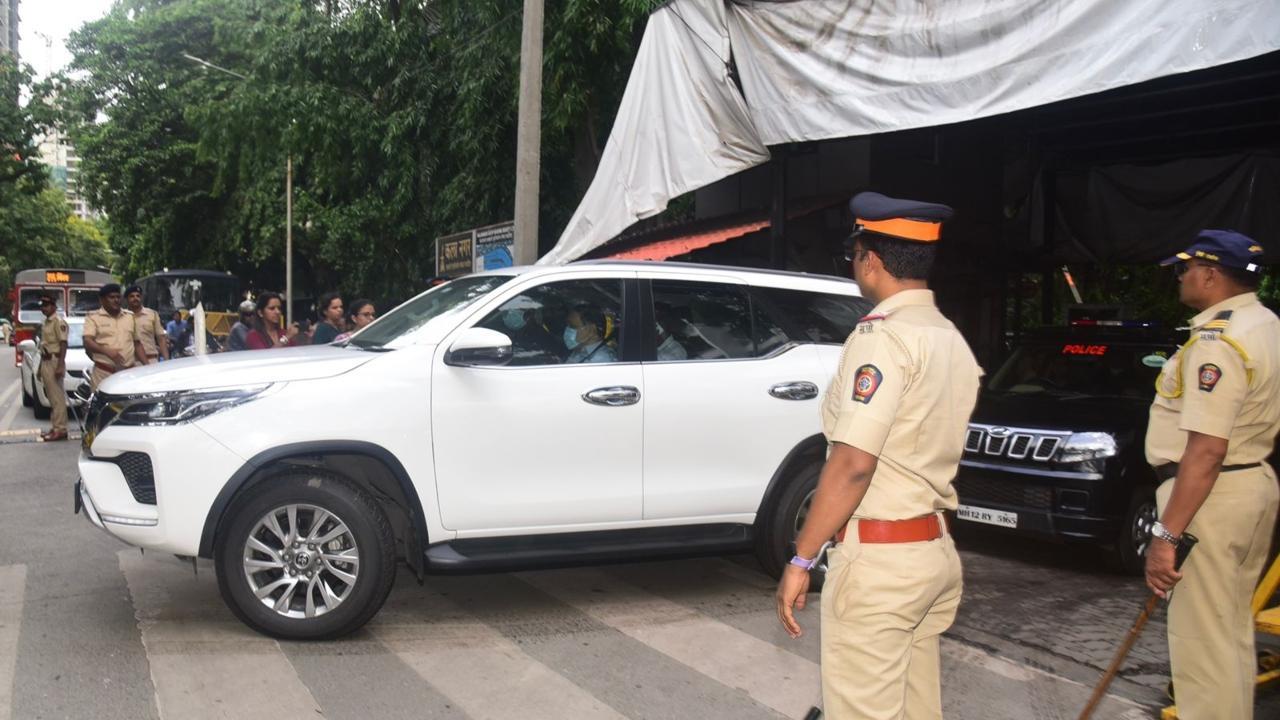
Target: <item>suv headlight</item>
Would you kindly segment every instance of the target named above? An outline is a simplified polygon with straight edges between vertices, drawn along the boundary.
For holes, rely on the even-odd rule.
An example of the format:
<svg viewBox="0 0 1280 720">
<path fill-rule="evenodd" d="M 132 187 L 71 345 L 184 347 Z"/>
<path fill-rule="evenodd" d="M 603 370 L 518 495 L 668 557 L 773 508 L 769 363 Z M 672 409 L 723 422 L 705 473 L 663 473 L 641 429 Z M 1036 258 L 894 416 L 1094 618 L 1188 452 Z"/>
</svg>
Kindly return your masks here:
<svg viewBox="0 0 1280 720">
<path fill-rule="evenodd" d="M 1067 463 L 1112 457 L 1118 453 L 1118 447 L 1115 438 L 1112 434 L 1103 432 L 1083 432 L 1071 434 L 1063 444 L 1055 461 Z"/>
<path fill-rule="evenodd" d="M 193 421 L 246 402 L 259 396 L 272 386 L 268 384 L 227 390 L 193 391 L 174 392 L 120 399 L 120 409 L 111 424 L 130 426 L 147 426 L 174 425 Z"/>
</svg>

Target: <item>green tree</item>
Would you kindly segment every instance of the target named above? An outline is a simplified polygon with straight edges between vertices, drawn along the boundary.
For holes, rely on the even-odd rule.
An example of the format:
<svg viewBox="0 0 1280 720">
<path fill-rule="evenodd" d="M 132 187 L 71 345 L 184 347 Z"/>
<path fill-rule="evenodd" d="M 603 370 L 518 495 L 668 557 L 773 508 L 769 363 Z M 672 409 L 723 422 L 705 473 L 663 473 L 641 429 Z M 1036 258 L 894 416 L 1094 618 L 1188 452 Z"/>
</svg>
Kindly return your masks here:
<svg viewBox="0 0 1280 720">
<path fill-rule="evenodd" d="M 130 276 L 162 266 L 200 265 L 229 270 L 256 284 L 280 287 L 283 273 L 285 159 L 293 160 L 295 191 L 295 260 L 299 295 L 332 289 L 381 297 L 402 297 L 417 291 L 434 266 L 434 237 L 512 217 L 515 139 L 520 42 L 520 4 L 515 0 L 137 0 L 120 0 L 108 16 L 83 28 L 71 41 L 74 75 L 59 88 L 82 161 L 81 182 L 110 219 L 111 241 Z M 545 247 L 554 240 L 590 180 L 627 78 L 651 0 L 549 0 L 546 11 L 541 227 Z M 246 76 L 242 79 L 198 66 L 182 56 L 192 54 Z"/>
</svg>

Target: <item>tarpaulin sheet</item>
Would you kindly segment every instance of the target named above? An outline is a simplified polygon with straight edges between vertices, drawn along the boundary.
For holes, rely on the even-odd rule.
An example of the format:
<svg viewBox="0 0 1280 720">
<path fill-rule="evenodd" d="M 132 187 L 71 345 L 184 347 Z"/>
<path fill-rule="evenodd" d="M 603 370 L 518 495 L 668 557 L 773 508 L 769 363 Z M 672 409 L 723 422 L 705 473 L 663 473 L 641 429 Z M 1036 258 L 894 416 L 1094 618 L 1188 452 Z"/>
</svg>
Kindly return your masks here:
<svg viewBox="0 0 1280 720">
<path fill-rule="evenodd" d="M 1193 158 L 1143 165 L 1122 164 L 1056 174 L 1053 181 L 1051 235 L 1046 236 L 1044 193 L 1036 192 L 1032 242 L 1059 262 L 1104 262 L 1122 264 L 1150 264 L 1168 257 L 1174 249 L 1186 247 L 1202 227 L 1240 230 L 1261 241 L 1280 236 L 1273 202 L 1280 194 L 1280 158 L 1273 155 L 1237 155 L 1221 157 Z M 1280 247 L 1266 247 L 1268 264 L 1280 257 Z"/>
<path fill-rule="evenodd" d="M 950 123 L 999 114 L 1252 57 L 1280 49 L 1280 0 L 800 0 L 788 3 L 674 0 L 652 14 L 597 174 L 555 248 L 540 263 L 565 263 L 608 241 L 637 220 L 659 213 L 670 199 L 768 160 L 767 145 L 860 135 Z M 742 92 L 728 75 L 730 57 L 737 67 Z"/>
</svg>

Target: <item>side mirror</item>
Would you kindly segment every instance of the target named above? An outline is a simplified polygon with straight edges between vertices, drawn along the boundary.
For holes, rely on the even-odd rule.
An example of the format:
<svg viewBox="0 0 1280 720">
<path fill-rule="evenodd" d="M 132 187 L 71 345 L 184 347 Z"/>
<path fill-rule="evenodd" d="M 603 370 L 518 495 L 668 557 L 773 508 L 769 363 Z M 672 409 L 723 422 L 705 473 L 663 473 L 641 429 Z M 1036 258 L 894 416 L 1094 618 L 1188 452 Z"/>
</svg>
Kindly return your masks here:
<svg viewBox="0 0 1280 720">
<path fill-rule="evenodd" d="M 513 357 L 511 339 L 503 333 L 485 328 L 474 327 L 464 331 L 456 341 L 451 345 L 445 358 L 446 364 L 457 366 L 505 366 Z"/>
<path fill-rule="evenodd" d="M 32 351 L 36 348 L 36 342 L 31 339 L 26 339 L 17 344 L 18 350 L 25 353 L 25 352 Z"/>
</svg>

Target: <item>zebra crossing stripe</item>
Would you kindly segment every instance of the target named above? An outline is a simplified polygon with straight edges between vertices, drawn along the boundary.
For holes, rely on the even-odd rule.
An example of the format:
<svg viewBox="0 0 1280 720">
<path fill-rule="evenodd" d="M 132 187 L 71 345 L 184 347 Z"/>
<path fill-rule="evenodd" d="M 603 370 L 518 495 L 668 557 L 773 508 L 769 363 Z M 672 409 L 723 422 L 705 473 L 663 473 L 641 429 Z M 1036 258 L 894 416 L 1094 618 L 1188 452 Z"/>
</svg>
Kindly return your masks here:
<svg viewBox="0 0 1280 720">
<path fill-rule="evenodd" d="M 25 591 L 26 566 L 21 564 L 0 566 L 0 720 L 8 720 L 12 717 L 13 687 Z"/>
<path fill-rule="evenodd" d="M 801 717 L 820 697 L 820 678 L 818 664 L 685 606 L 651 594 L 603 572 L 592 570 L 573 570 L 517 574 L 520 579 L 619 631 L 727 686 L 742 690 L 755 700 L 788 717 Z"/>
<path fill-rule="evenodd" d="M 378 640 L 435 689 L 455 702 L 467 715 L 477 718 L 510 718 L 558 720 L 568 718 L 619 719 L 624 717 L 582 688 L 529 655 L 495 629 L 467 615 L 458 605 L 434 592 L 421 588 L 401 587 L 368 628 Z"/>
<path fill-rule="evenodd" d="M 163 555 L 142 555 L 133 549 L 119 552 L 118 559 L 132 598 L 143 645 L 146 651 L 160 717 L 187 720 L 257 717 L 265 713 L 275 720 L 314 720 L 324 714 L 276 641 L 262 636 L 240 623 L 221 602 L 212 568 L 206 565 L 197 577 L 192 577 L 190 566 Z"/>
</svg>

